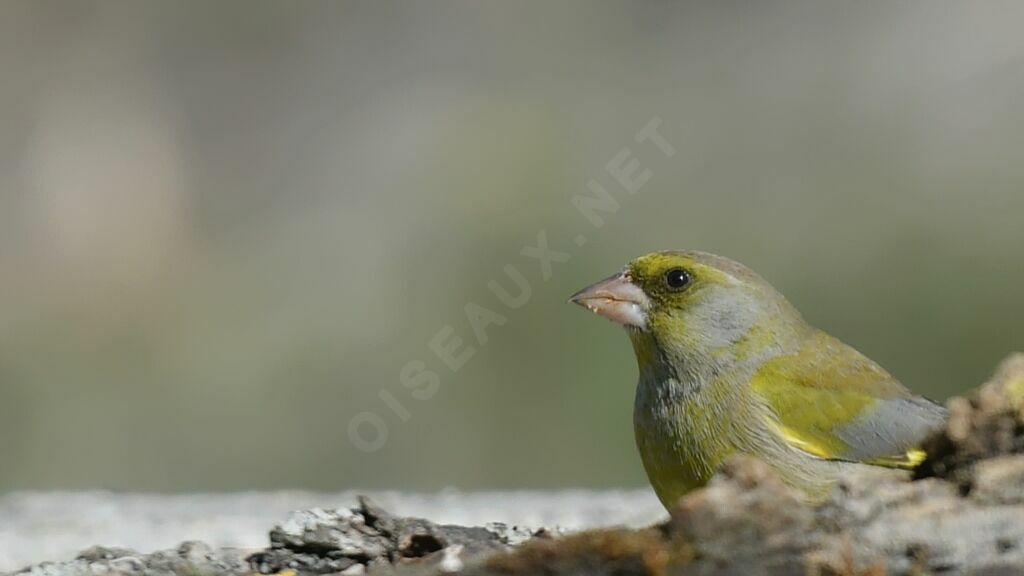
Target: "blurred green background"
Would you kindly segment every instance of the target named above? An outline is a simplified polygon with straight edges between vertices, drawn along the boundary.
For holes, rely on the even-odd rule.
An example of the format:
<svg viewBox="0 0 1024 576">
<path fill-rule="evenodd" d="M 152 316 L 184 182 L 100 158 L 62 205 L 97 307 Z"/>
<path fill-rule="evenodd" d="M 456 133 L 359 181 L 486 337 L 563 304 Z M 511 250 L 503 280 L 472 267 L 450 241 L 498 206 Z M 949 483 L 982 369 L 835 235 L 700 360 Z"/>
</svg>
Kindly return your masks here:
<svg viewBox="0 0 1024 576">
<path fill-rule="evenodd" d="M 0 10 L 0 489 L 103 488 L 170 491 L 269 488 L 486 488 L 644 485 L 630 420 L 636 366 L 622 331 L 566 303 L 567 295 L 649 250 L 694 247 L 738 258 L 766 276 L 814 322 L 872 356 L 914 389 L 940 399 L 980 383 L 1007 352 L 1024 347 L 1024 33 L 1024 2 L 204 2 L 47 2 L 7 0 Z M 486 287 L 510 263 L 530 279 L 533 297 L 519 310 L 504 309 Z M 626 195 L 604 167 L 625 146 L 653 175 L 638 195 Z M 571 205 L 594 179 L 622 203 L 598 230 Z M 455 374 L 430 351 L 428 341 L 446 325 L 478 350 Z M 389 434 L 379 451 L 361 452 L 349 439 L 349 421 L 363 411 L 375 414 Z M 572 254 L 545 283 L 536 262 L 519 254 L 543 229 L 553 248 Z M 440 378 L 436 395 L 420 401 L 398 379 L 403 365 L 419 359 Z M 506 316 L 479 346 L 462 310 L 470 301 Z M 653 117 L 678 153 L 671 159 L 633 137 Z M 380 396 L 399 402 L 406 422 Z"/>
</svg>

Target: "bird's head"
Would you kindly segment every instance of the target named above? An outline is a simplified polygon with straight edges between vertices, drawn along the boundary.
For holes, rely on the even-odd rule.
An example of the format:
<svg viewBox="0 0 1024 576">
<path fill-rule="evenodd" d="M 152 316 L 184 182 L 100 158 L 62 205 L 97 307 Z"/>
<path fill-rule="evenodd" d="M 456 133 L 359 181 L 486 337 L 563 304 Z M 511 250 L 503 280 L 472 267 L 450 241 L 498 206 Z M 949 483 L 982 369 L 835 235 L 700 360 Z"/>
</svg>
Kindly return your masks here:
<svg viewBox="0 0 1024 576">
<path fill-rule="evenodd" d="M 572 296 L 571 301 L 626 327 L 635 342 L 653 339 L 661 351 L 677 356 L 693 357 L 725 352 L 740 353 L 746 341 L 759 347 L 772 344 L 789 329 L 803 325 L 798 313 L 771 285 L 745 266 L 723 257 L 697 251 L 668 251 L 648 254 L 631 261 L 623 271 L 584 289 Z"/>
</svg>

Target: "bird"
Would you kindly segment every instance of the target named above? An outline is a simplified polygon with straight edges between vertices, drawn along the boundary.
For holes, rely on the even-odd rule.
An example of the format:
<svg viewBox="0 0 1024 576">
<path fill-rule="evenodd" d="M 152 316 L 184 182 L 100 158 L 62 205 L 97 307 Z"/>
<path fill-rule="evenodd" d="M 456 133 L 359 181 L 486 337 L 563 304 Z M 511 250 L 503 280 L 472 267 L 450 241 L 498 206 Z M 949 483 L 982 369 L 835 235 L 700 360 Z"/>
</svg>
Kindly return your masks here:
<svg viewBox="0 0 1024 576">
<path fill-rule="evenodd" d="M 671 510 L 683 496 L 707 484 L 724 461 L 737 454 L 761 459 L 809 502 L 825 500 L 838 479 L 865 467 L 912 469 L 926 458 L 919 444 L 944 426 L 948 414 L 943 406 L 911 392 L 882 367 L 852 347 L 808 324 L 794 306 L 764 278 L 738 262 L 703 251 L 659 251 L 633 259 L 623 270 L 574 294 L 569 300 L 626 328 L 640 372 L 635 393 L 633 421 L 636 446 L 650 483 L 663 505 Z"/>
</svg>

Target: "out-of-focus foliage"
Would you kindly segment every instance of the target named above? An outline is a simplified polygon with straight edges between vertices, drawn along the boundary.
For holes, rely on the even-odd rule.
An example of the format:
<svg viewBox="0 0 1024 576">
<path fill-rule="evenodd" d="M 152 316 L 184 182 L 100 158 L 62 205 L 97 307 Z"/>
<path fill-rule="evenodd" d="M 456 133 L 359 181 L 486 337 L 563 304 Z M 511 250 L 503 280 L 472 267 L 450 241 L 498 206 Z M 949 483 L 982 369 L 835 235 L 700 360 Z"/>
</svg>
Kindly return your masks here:
<svg viewBox="0 0 1024 576">
<path fill-rule="evenodd" d="M 564 303 L 568 295 L 641 253 L 664 248 L 701 248 L 742 260 L 771 280 L 815 323 L 864 351 L 918 391 L 939 398 L 979 383 L 1006 352 L 1024 347 L 1024 161 L 1024 4 L 989 2 L 750 3 L 622 2 L 10 2 L 0 10 L 0 489 L 78 487 L 160 490 L 272 488 L 607 486 L 645 482 L 632 444 L 631 409 L 635 368 L 627 340 L 615 327 Z M 592 179 L 622 204 L 597 230 L 570 203 Z M 486 286 L 512 263 L 533 286 L 530 301 L 518 310 L 504 308 Z M 626 195 L 604 167 L 625 146 L 653 175 L 637 195 Z M 430 349 L 429 341 L 447 324 L 477 352 L 454 374 Z M 363 453 L 349 441 L 349 421 L 363 411 L 375 414 L 389 431 L 381 450 Z M 543 229 L 552 247 L 572 255 L 543 282 L 537 261 L 519 254 Z M 421 400 L 400 381 L 402 368 L 418 359 L 439 377 L 436 394 Z M 470 301 L 502 314 L 479 346 L 462 309 Z M 678 153 L 670 159 L 633 135 L 653 117 Z"/>
</svg>

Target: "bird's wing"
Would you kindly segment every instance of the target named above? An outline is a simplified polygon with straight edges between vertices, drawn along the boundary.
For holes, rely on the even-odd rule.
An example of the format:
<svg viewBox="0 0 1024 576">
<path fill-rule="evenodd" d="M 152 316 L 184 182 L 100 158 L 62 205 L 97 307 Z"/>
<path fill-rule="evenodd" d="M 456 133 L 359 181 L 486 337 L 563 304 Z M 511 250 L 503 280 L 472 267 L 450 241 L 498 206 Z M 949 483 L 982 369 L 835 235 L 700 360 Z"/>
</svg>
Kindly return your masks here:
<svg viewBox="0 0 1024 576">
<path fill-rule="evenodd" d="M 924 398 L 913 395 L 881 367 L 852 348 L 824 333 L 817 333 L 796 354 L 772 359 L 758 371 L 752 382 L 755 391 L 765 398 L 777 417 L 776 430 L 790 444 L 806 452 L 822 458 L 855 461 L 882 466 L 908 468 L 916 466 L 926 455 L 916 447 L 926 436 L 942 426 L 946 415 L 944 408 Z"/>
</svg>

